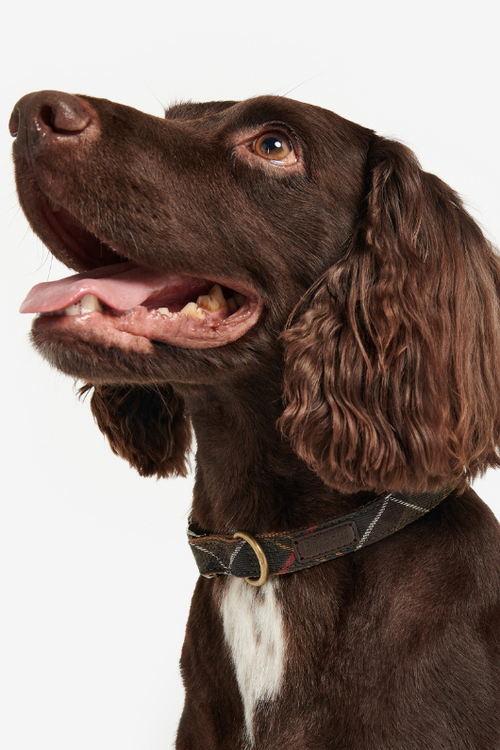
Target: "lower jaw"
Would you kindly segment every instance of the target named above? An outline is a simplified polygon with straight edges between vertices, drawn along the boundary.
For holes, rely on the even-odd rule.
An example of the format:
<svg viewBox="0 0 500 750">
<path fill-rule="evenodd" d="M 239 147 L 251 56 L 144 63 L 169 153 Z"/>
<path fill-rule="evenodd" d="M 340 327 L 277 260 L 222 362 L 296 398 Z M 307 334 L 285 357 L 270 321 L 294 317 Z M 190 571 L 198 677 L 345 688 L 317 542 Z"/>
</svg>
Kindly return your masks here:
<svg viewBox="0 0 500 750">
<path fill-rule="evenodd" d="M 139 306 L 126 313 L 117 314 L 110 312 L 86 311 L 82 314 L 69 316 L 60 314 L 43 315 L 35 319 L 34 330 L 40 330 L 64 333 L 85 342 L 106 348 L 114 348 L 146 354 L 154 353 L 154 343 L 167 344 L 181 348 L 192 349 L 209 349 L 224 346 L 236 340 L 246 333 L 255 323 L 260 313 L 259 305 L 246 304 L 236 313 L 228 317 L 222 310 L 220 314 L 202 313 L 201 317 L 194 315 L 178 313 L 164 315 L 157 310 Z"/>
<path fill-rule="evenodd" d="M 104 333 L 82 333 L 66 323 L 59 324 L 50 318 L 37 318 L 32 326 L 31 341 L 39 353 L 50 365 L 71 378 L 92 384 L 149 385 L 169 382 L 198 381 L 198 357 L 193 357 L 194 351 L 179 349 L 121 332 L 116 332 L 114 339 Z"/>
<path fill-rule="evenodd" d="M 236 342 L 237 352 L 218 348 L 198 350 L 182 348 L 150 341 L 146 351 L 141 350 L 141 346 L 125 349 L 122 341 L 118 347 L 100 344 L 94 340 L 85 340 L 67 328 L 54 328 L 38 318 L 32 328 L 31 340 L 38 353 L 52 367 L 75 381 L 84 382 L 94 386 L 107 385 L 138 387 L 160 387 L 168 383 L 181 393 L 192 393 L 199 399 L 201 386 L 211 388 L 224 387 L 228 380 L 239 373 L 246 378 L 255 364 L 253 345 L 248 347 L 241 342 Z"/>
<path fill-rule="evenodd" d="M 98 313 L 90 313 L 86 315 L 72 317 L 54 316 L 44 316 L 36 318 L 33 324 L 32 330 L 35 343 L 42 335 L 45 345 L 49 345 L 51 340 L 61 342 L 73 342 L 72 346 L 78 346 L 78 342 L 103 349 L 118 349 L 124 352 L 134 352 L 142 354 L 152 354 L 155 348 L 150 338 L 118 329 L 105 316 Z"/>
</svg>

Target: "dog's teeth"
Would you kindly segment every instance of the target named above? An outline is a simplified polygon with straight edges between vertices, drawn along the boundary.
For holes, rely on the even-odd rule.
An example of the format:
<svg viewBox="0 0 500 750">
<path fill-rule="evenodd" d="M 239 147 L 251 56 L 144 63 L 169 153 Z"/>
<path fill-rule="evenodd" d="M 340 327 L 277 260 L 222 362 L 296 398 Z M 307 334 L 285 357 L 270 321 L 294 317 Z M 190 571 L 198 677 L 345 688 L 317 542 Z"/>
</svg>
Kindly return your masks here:
<svg viewBox="0 0 500 750">
<path fill-rule="evenodd" d="M 236 293 L 233 295 L 238 307 L 241 307 L 244 303 L 246 301 L 246 297 L 243 295 L 239 293 Z"/>
<path fill-rule="evenodd" d="M 65 316 L 76 316 L 81 314 L 81 306 L 79 301 L 76 302 L 66 307 L 63 312 Z"/>
<path fill-rule="evenodd" d="M 91 294 L 86 294 L 81 298 L 80 303 L 83 312 L 84 311 L 94 312 L 95 311 L 102 312 L 103 308 L 99 300 L 95 295 Z"/>
<path fill-rule="evenodd" d="M 219 306 L 219 308 L 223 308 L 226 304 L 226 300 L 223 293 L 220 285 L 216 284 L 211 288 L 209 295 Z"/>
<path fill-rule="evenodd" d="M 227 304 L 220 285 L 217 284 L 213 286 L 208 295 L 203 295 L 199 296 L 196 303 L 198 307 L 209 312 L 217 312 L 226 306 Z"/>
<path fill-rule="evenodd" d="M 174 316 L 173 315 L 168 308 L 168 307 L 157 308 L 157 312 L 169 318 L 171 318 Z"/>
<path fill-rule="evenodd" d="M 204 314 L 203 310 L 198 307 L 197 303 L 193 302 L 189 302 L 191 303 L 186 304 L 184 308 L 180 312 L 180 314 L 188 315 L 199 318 L 203 318 Z"/>
<path fill-rule="evenodd" d="M 101 312 L 103 309 L 99 300 L 94 294 L 86 294 L 79 300 L 65 308 L 63 312 L 65 316 L 75 316 L 90 312 L 94 312 L 96 311 Z"/>
</svg>

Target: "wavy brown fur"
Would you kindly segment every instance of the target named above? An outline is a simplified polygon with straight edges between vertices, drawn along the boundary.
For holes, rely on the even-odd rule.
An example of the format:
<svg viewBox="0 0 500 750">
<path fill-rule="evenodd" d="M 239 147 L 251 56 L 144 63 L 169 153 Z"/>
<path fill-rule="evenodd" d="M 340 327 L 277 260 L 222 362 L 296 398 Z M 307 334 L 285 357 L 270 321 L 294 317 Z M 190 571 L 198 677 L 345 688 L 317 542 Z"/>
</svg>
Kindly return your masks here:
<svg viewBox="0 0 500 750">
<path fill-rule="evenodd" d="M 94 387 L 91 400 L 91 409 L 99 428 L 106 436 L 114 453 L 128 461 L 142 476 L 187 476 L 187 457 L 191 441 L 191 430 L 182 399 L 174 394 L 171 386 L 153 387 L 98 385 Z M 92 389 L 92 385 L 87 385 L 80 389 L 80 394 L 84 395 Z"/>
<path fill-rule="evenodd" d="M 497 354 L 500 350 L 500 310 L 498 304 L 500 269 L 498 258 L 453 191 L 437 178 L 422 171 L 413 154 L 403 145 L 375 137 L 367 158 L 370 182 L 363 215 L 345 257 L 333 265 L 307 295 L 300 315 L 282 336 L 285 346 L 285 411 L 279 423 L 299 454 L 328 485 L 347 492 L 368 487 L 378 490 L 432 490 L 449 483 L 464 489 L 467 482 L 489 467 L 500 465 L 497 449 L 500 436 L 500 373 Z"/>
</svg>

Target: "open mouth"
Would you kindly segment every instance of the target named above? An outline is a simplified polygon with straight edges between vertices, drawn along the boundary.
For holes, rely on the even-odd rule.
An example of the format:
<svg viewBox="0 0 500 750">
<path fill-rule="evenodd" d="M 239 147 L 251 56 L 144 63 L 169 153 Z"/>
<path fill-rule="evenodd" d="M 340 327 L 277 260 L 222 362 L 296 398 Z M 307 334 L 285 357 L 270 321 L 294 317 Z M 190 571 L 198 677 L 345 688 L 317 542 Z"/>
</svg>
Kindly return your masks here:
<svg viewBox="0 0 500 750">
<path fill-rule="evenodd" d="M 254 291 L 224 278 L 207 278 L 156 272 L 130 261 L 94 236 L 65 210 L 43 202 L 41 211 L 52 233 L 56 235 L 59 247 L 63 242 L 65 261 L 85 271 L 61 280 L 38 284 L 29 292 L 20 309 L 24 313 L 38 313 L 34 328 L 48 327 L 70 332 L 91 343 L 151 353 L 155 342 L 187 348 L 209 348 L 223 346 L 240 338 L 256 323 L 262 308 L 261 300 Z"/>
</svg>

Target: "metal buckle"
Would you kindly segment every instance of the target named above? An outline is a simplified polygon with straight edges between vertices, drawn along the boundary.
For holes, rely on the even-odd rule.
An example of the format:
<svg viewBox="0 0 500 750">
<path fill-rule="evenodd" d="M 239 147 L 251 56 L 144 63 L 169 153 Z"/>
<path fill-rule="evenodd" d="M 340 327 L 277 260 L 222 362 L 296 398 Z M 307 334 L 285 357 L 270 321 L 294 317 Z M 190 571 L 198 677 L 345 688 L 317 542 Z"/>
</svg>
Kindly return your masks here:
<svg viewBox="0 0 500 750">
<path fill-rule="evenodd" d="M 260 578 L 245 578 L 246 582 L 253 586 L 259 587 L 265 584 L 269 576 L 269 567 L 267 559 L 263 550 L 255 538 L 251 535 L 244 532 L 235 532 L 232 538 L 238 538 L 242 539 L 248 543 L 256 555 L 260 566 Z"/>
</svg>

